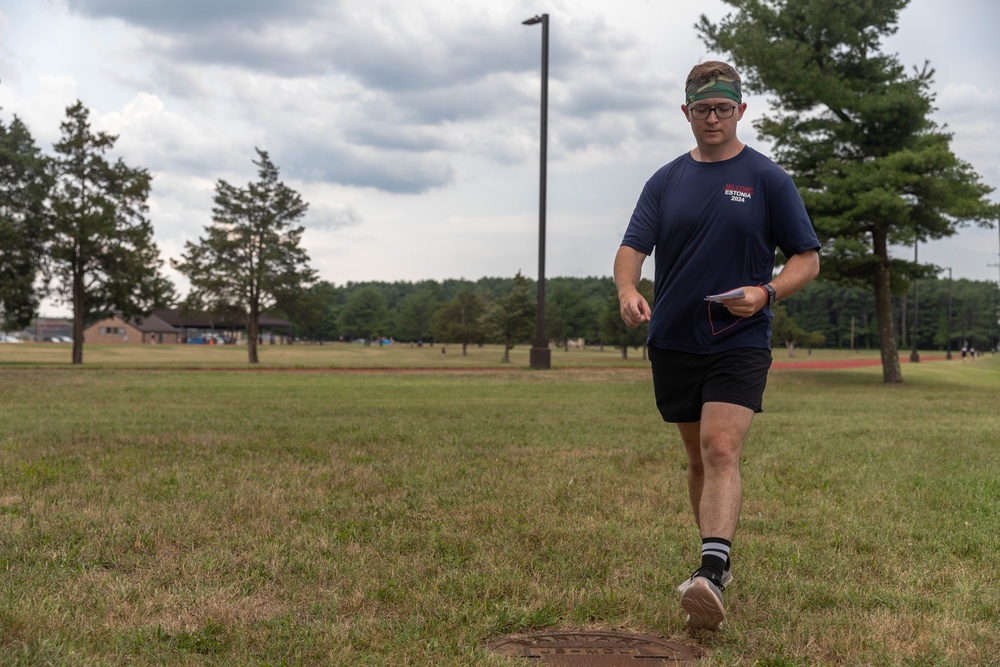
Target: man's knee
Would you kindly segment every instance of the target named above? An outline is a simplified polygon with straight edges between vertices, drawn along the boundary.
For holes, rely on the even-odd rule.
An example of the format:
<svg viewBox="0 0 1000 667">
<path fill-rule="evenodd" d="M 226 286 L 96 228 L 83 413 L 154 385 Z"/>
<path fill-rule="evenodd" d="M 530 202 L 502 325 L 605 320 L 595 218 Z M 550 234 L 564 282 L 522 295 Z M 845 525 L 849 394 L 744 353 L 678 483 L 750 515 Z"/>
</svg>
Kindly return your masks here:
<svg viewBox="0 0 1000 667">
<path fill-rule="evenodd" d="M 739 465 L 742 449 L 742 440 L 720 436 L 707 439 L 703 442 L 701 456 L 704 467 L 715 470 L 735 467 Z"/>
</svg>

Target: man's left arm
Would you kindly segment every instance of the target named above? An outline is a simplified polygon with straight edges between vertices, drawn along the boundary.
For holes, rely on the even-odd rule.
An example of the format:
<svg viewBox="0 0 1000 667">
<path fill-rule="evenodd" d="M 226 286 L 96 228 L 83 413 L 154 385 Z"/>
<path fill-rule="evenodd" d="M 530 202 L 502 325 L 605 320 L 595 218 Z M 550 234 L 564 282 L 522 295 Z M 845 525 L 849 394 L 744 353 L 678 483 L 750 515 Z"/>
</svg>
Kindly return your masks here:
<svg viewBox="0 0 1000 667">
<path fill-rule="evenodd" d="M 776 293 L 776 299 L 786 298 L 799 291 L 819 274 L 819 255 L 818 250 L 808 250 L 791 256 L 783 267 L 779 274 L 769 283 Z M 749 317 L 766 307 L 768 300 L 768 291 L 761 286 L 744 286 L 745 297 L 724 302 L 727 308 L 733 315 L 741 317 Z"/>
<path fill-rule="evenodd" d="M 791 256 L 782 269 L 770 284 L 775 290 L 777 299 L 786 298 L 799 291 L 807 284 L 818 276 L 820 267 L 819 250 L 809 250 Z"/>
</svg>

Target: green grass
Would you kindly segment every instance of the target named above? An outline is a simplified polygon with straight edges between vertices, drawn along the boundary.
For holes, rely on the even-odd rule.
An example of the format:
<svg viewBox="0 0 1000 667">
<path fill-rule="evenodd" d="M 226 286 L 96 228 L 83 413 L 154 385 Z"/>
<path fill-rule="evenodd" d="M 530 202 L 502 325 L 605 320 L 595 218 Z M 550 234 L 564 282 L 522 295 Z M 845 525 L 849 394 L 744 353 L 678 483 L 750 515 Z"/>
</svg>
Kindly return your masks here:
<svg viewBox="0 0 1000 667">
<path fill-rule="evenodd" d="M 502 364 L 502 346 L 469 346 L 464 356 L 460 345 L 411 346 L 407 344 L 395 344 L 387 346 L 331 343 L 326 345 L 260 345 L 260 368 L 378 369 L 451 368 L 525 368 L 529 366 L 529 347 L 521 345 L 511 350 L 511 364 Z M 175 369 L 234 369 L 250 367 L 245 346 L 165 345 L 103 345 L 89 344 L 84 346 L 84 368 Z M 641 351 L 630 347 L 628 358 L 623 360 L 620 349 L 589 347 L 568 349 L 552 348 L 551 359 L 553 368 L 588 367 L 646 367 Z M 49 368 L 70 366 L 71 345 L 45 343 L 0 346 L 0 368 Z M 879 359 L 879 351 L 818 350 L 811 355 L 798 349 L 794 360 Z M 775 361 L 789 361 L 784 349 L 775 349 Z M 943 356 L 942 352 L 926 352 L 925 356 Z"/>
<path fill-rule="evenodd" d="M 737 579 L 727 592 L 729 619 L 718 634 L 687 632 L 673 589 L 696 565 L 699 542 L 686 500 L 683 455 L 677 433 L 655 415 L 647 372 L 638 360 L 614 368 L 618 352 L 553 352 L 553 372 L 527 372 L 526 358 L 498 371 L 499 349 L 486 349 L 479 372 L 398 373 L 186 372 L 191 359 L 129 356 L 128 366 L 101 348 L 84 353 L 90 372 L 38 358 L 11 360 L 6 348 L 67 348 L 7 345 L 0 353 L 0 379 L 6 395 L 0 414 L 0 665 L 504 665 L 485 647 L 501 634 L 548 627 L 628 629 L 699 645 L 708 653 L 703 665 L 989 665 L 1000 655 L 996 566 L 1000 529 L 1000 358 L 907 365 L 902 386 L 884 387 L 879 368 L 834 371 L 775 370 L 745 451 L 743 467 L 746 500 L 734 552 Z M 286 368 L 348 367 L 355 363 L 321 348 L 295 348 Z M 421 350 L 406 350 L 385 367 L 415 368 Z M 559 354 L 594 360 L 569 367 Z"/>
</svg>

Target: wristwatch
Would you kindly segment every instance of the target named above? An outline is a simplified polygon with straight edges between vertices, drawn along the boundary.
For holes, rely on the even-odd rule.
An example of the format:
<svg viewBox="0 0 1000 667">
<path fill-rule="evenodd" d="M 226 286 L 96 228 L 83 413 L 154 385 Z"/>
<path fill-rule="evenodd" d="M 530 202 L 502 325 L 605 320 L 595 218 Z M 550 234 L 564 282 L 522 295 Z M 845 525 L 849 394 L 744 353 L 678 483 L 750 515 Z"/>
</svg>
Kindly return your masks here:
<svg viewBox="0 0 1000 667">
<path fill-rule="evenodd" d="M 767 294 L 767 305 L 770 306 L 776 301 L 777 297 L 776 292 L 772 285 L 768 284 L 761 285 Z"/>
</svg>

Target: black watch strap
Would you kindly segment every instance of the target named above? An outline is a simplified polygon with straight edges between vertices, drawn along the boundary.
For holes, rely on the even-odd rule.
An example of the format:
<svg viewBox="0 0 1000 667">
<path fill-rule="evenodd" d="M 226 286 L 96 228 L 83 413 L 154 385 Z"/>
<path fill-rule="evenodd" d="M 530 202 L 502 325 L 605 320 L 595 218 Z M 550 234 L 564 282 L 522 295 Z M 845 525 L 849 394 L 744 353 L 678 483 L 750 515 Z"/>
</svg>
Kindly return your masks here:
<svg viewBox="0 0 1000 667">
<path fill-rule="evenodd" d="M 775 302 L 777 298 L 776 292 L 772 285 L 768 284 L 764 284 L 763 288 L 767 293 L 768 297 L 767 302 L 768 307 Z"/>
</svg>

